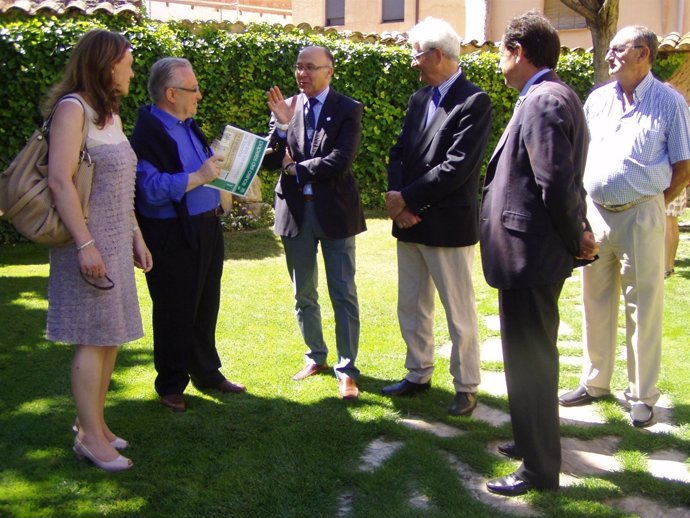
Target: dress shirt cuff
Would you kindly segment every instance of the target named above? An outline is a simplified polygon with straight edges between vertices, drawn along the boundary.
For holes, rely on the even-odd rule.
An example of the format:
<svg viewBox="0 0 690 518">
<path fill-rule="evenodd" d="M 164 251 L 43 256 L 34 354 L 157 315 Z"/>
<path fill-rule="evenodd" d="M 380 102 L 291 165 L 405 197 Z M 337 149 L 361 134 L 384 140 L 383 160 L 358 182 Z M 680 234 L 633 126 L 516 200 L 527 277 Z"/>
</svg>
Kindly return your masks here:
<svg viewBox="0 0 690 518">
<path fill-rule="evenodd" d="M 172 179 L 170 187 L 170 194 L 172 201 L 180 202 L 182 198 L 186 193 L 189 180 L 190 173 L 184 172 L 179 172 L 171 175 Z"/>
</svg>

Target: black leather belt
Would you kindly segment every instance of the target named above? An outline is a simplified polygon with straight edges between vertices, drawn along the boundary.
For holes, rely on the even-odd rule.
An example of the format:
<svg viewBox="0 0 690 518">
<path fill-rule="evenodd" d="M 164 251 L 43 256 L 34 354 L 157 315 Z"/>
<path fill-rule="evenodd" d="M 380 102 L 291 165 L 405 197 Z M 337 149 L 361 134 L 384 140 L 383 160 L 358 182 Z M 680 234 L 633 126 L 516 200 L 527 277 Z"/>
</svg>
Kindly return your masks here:
<svg viewBox="0 0 690 518">
<path fill-rule="evenodd" d="M 224 214 L 224 212 L 223 207 L 219 206 L 208 211 L 198 214 L 198 216 L 205 217 L 218 217 Z"/>
<path fill-rule="evenodd" d="M 313 201 L 314 197 L 313 195 L 307 194 L 303 194 L 303 197 L 304 201 Z"/>
</svg>

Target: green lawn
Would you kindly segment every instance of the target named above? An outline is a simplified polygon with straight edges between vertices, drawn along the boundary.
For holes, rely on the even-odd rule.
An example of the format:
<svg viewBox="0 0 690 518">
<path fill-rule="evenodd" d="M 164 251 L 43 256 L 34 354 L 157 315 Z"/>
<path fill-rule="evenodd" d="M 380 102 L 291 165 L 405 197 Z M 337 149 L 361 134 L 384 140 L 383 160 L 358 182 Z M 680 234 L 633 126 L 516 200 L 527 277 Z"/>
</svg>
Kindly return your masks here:
<svg viewBox="0 0 690 518">
<path fill-rule="evenodd" d="M 472 498 L 446 460 L 448 452 L 487 477 L 508 473 L 513 465 L 486 451 L 488 442 L 510 438 L 510 426 L 497 428 L 475 419 L 447 417 L 446 408 L 453 394 L 446 358 L 438 358 L 433 388 L 416 399 L 391 400 L 379 394 L 381 387 L 404 376 L 404 347 L 397 324 L 395 243 L 388 222 L 377 214 L 368 218 L 369 230 L 358 238 L 358 284 L 362 326 L 359 366 L 362 372 L 360 400 L 347 403 L 336 398 L 336 384 L 331 376 L 318 376 L 296 384 L 289 377 L 302 366 L 304 349 L 293 317 L 292 292 L 279 243 L 269 230 L 227 236 L 226 259 L 217 341 L 225 375 L 248 386 L 247 394 L 223 396 L 187 389 L 188 412 L 176 415 L 159 405 L 154 391 L 149 299 L 142 273 L 137 273 L 146 337 L 121 349 L 106 412 L 111 428 L 133 444 L 127 453 L 136 463 L 132 470 L 112 476 L 76 459 L 71 450 L 73 411 L 69 382 L 72 347 L 50 343 L 43 338 L 46 312 L 47 250 L 35 245 L 0 246 L 0 517 L 19 517 L 336 517 L 343 501 L 350 499 L 351 517 L 494 517 L 502 514 Z M 553 494 L 531 494 L 526 497 L 541 513 L 551 516 L 594 517 L 624 516 L 602 504 L 607 499 L 638 493 L 673 507 L 690 503 L 690 488 L 680 483 L 655 479 L 645 472 L 645 455 L 660 449 L 676 449 L 690 456 L 690 388 L 687 317 L 690 282 L 690 229 L 684 230 L 675 274 L 667 283 L 663 368 L 660 386 L 674 403 L 679 432 L 658 437 L 630 427 L 616 407 L 605 426 L 587 429 L 564 427 L 563 435 L 585 438 L 615 435 L 622 437 L 619 455 L 626 469 L 620 473 L 583 479 L 582 483 Z M 359 459 L 368 445 L 377 438 L 402 441 L 405 445 L 374 473 L 358 471 Z M 483 282 L 478 253 L 474 265 L 481 340 L 497 335 L 485 326 L 484 317 L 497 314 L 496 293 Z M 457 438 L 445 439 L 399 426 L 398 419 L 409 414 L 454 425 L 467 433 Z M 570 340 L 580 339 L 579 282 L 568 282 L 561 300 L 562 319 L 574 330 Z M 323 313 L 327 342 L 333 346 L 333 320 L 322 274 Z M 409 496 L 414 490 L 429 496 L 432 508 L 422 511 L 409 507 Z M 437 305 L 436 335 L 439 345 L 449 341 L 441 304 Z M 570 388 L 578 381 L 577 367 L 562 368 L 561 388 Z M 506 399 L 479 394 L 483 403 L 506 410 Z M 623 363 L 616 369 L 616 390 L 626 386 Z M 483 365 L 487 369 L 501 369 L 498 363 Z M 571 346 L 566 354 L 581 354 Z"/>
</svg>

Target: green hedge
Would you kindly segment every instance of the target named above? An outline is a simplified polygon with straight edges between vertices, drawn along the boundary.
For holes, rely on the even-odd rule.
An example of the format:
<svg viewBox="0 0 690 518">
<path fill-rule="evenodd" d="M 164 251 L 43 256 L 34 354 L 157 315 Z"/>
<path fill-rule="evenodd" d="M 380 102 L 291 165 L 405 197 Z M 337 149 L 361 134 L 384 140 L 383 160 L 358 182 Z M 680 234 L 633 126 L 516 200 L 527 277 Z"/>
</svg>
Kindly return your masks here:
<svg viewBox="0 0 690 518">
<path fill-rule="evenodd" d="M 354 42 L 333 31 L 322 32 L 260 24 L 252 25 L 243 33 L 231 33 L 230 25 L 217 23 L 161 22 L 124 16 L 6 16 L 0 19 L 0 60 L 4 65 L 0 102 L 0 167 L 5 168 L 41 120 L 37 105 L 49 86 L 59 78 L 72 47 L 81 34 L 96 26 L 121 31 L 133 45 L 135 58 L 135 76 L 128 96 L 123 101 L 121 114 L 127 133 L 131 130 L 139 106 L 149 102 L 146 90 L 147 73 L 154 61 L 165 56 L 184 56 L 193 63 L 204 96 L 197 116 L 209 138 L 217 137 L 227 122 L 263 135 L 266 131 L 269 112 L 266 105 L 265 91 L 276 84 L 288 95 L 296 90 L 292 66 L 300 48 L 309 44 L 327 45 L 334 53 L 336 60 L 334 88 L 364 103 L 362 145 L 354 167 L 364 203 L 369 208 L 382 207 L 382 193 L 385 189 L 387 155 L 399 132 L 409 95 L 421 86 L 416 72 L 410 68 L 410 49 L 393 45 Z M 489 52 L 462 55 L 461 62 L 467 76 L 489 93 L 494 107 L 494 122 L 489 150 L 493 147 L 510 116 L 517 92 L 506 87 L 498 68 L 498 54 Z M 591 54 L 574 52 L 562 55 L 557 72 L 584 98 L 592 84 Z M 271 200 L 275 174 L 262 171 L 264 199 Z M 13 233 L 0 225 L 0 242 Z M 678 65 L 674 63 L 663 71 L 669 74 Z"/>
</svg>

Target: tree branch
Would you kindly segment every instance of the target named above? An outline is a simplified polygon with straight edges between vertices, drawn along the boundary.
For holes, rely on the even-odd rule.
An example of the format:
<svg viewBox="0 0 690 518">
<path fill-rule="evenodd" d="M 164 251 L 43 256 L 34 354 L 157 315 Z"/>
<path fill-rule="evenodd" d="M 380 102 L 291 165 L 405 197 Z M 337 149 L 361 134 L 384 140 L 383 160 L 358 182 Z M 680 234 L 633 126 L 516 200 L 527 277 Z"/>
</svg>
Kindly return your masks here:
<svg viewBox="0 0 690 518">
<path fill-rule="evenodd" d="M 588 21 L 591 26 L 596 20 L 598 7 L 595 8 L 593 3 L 599 2 L 596 0 L 561 0 L 562 3 L 572 10 L 584 17 Z"/>
</svg>

